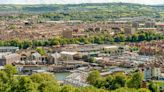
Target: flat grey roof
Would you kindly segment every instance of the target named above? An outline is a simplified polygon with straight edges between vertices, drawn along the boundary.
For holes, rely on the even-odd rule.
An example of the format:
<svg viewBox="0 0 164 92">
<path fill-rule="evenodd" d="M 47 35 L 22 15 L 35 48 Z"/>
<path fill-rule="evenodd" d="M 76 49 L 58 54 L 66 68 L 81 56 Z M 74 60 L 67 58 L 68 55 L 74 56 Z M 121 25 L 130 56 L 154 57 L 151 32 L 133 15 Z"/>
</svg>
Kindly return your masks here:
<svg viewBox="0 0 164 92">
<path fill-rule="evenodd" d="M 0 49 L 19 49 L 19 47 L 7 46 L 0 46 Z"/>
</svg>

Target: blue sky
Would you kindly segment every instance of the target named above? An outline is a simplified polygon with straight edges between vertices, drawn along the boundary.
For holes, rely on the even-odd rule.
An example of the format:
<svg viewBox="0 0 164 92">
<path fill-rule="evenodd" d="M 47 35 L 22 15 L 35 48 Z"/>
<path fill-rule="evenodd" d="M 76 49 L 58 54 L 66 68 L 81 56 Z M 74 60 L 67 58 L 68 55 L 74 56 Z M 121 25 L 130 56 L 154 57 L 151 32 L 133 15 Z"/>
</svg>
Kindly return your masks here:
<svg viewBox="0 0 164 92">
<path fill-rule="evenodd" d="M 133 3 L 148 4 L 152 5 L 153 4 L 164 4 L 164 0 L 0 0 L 0 4 L 72 4 L 87 3 L 98 3 L 113 2 L 120 2 Z"/>
</svg>

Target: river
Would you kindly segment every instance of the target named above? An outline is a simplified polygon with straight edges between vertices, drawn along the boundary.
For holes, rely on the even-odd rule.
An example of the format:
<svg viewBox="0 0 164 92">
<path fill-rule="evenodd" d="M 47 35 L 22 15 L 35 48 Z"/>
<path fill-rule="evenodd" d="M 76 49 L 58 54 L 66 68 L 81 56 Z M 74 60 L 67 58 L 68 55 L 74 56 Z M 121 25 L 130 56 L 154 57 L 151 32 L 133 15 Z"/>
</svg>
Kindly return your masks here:
<svg viewBox="0 0 164 92">
<path fill-rule="evenodd" d="M 54 73 L 55 77 L 57 81 L 62 81 L 68 76 L 72 73 L 69 72 L 65 72 L 61 73 Z"/>
</svg>

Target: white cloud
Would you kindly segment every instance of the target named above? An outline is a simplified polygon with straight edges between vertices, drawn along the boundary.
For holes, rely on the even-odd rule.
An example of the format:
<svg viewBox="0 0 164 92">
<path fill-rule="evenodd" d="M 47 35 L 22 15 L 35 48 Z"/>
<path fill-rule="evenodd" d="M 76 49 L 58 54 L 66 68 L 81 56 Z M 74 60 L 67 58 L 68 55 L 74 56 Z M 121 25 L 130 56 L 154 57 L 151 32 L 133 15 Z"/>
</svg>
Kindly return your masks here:
<svg viewBox="0 0 164 92">
<path fill-rule="evenodd" d="M 164 0 L 0 0 L 0 4 L 72 4 L 87 3 L 97 3 L 112 2 L 120 2 L 133 3 L 148 4 L 164 4 Z"/>
</svg>

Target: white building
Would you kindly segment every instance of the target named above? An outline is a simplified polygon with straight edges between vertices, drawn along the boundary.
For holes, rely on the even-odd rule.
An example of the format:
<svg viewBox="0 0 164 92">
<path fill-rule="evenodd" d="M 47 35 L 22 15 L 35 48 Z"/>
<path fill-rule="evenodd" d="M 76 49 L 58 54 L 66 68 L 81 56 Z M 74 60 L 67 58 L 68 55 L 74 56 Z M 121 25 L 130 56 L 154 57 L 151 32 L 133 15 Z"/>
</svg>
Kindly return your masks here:
<svg viewBox="0 0 164 92">
<path fill-rule="evenodd" d="M 49 59 L 48 62 L 50 64 L 56 64 L 57 66 L 58 62 L 58 59 L 62 56 L 58 53 L 52 53 L 54 54 L 50 54 L 48 58 Z"/>
<path fill-rule="evenodd" d="M 73 56 L 77 54 L 77 52 L 71 52 L 63 51 L 59 54 L 61 54 L 61 56 L 66 58 L 66 60 L 73 60 Z"/>
<path fill-rule="evenodd" d="M 159 77 L 161 74 L 161 69 L 159 68 L 153 68 L 152 71 L 152 77 L 155 78 L 159 79 Z"/>
</svg>

